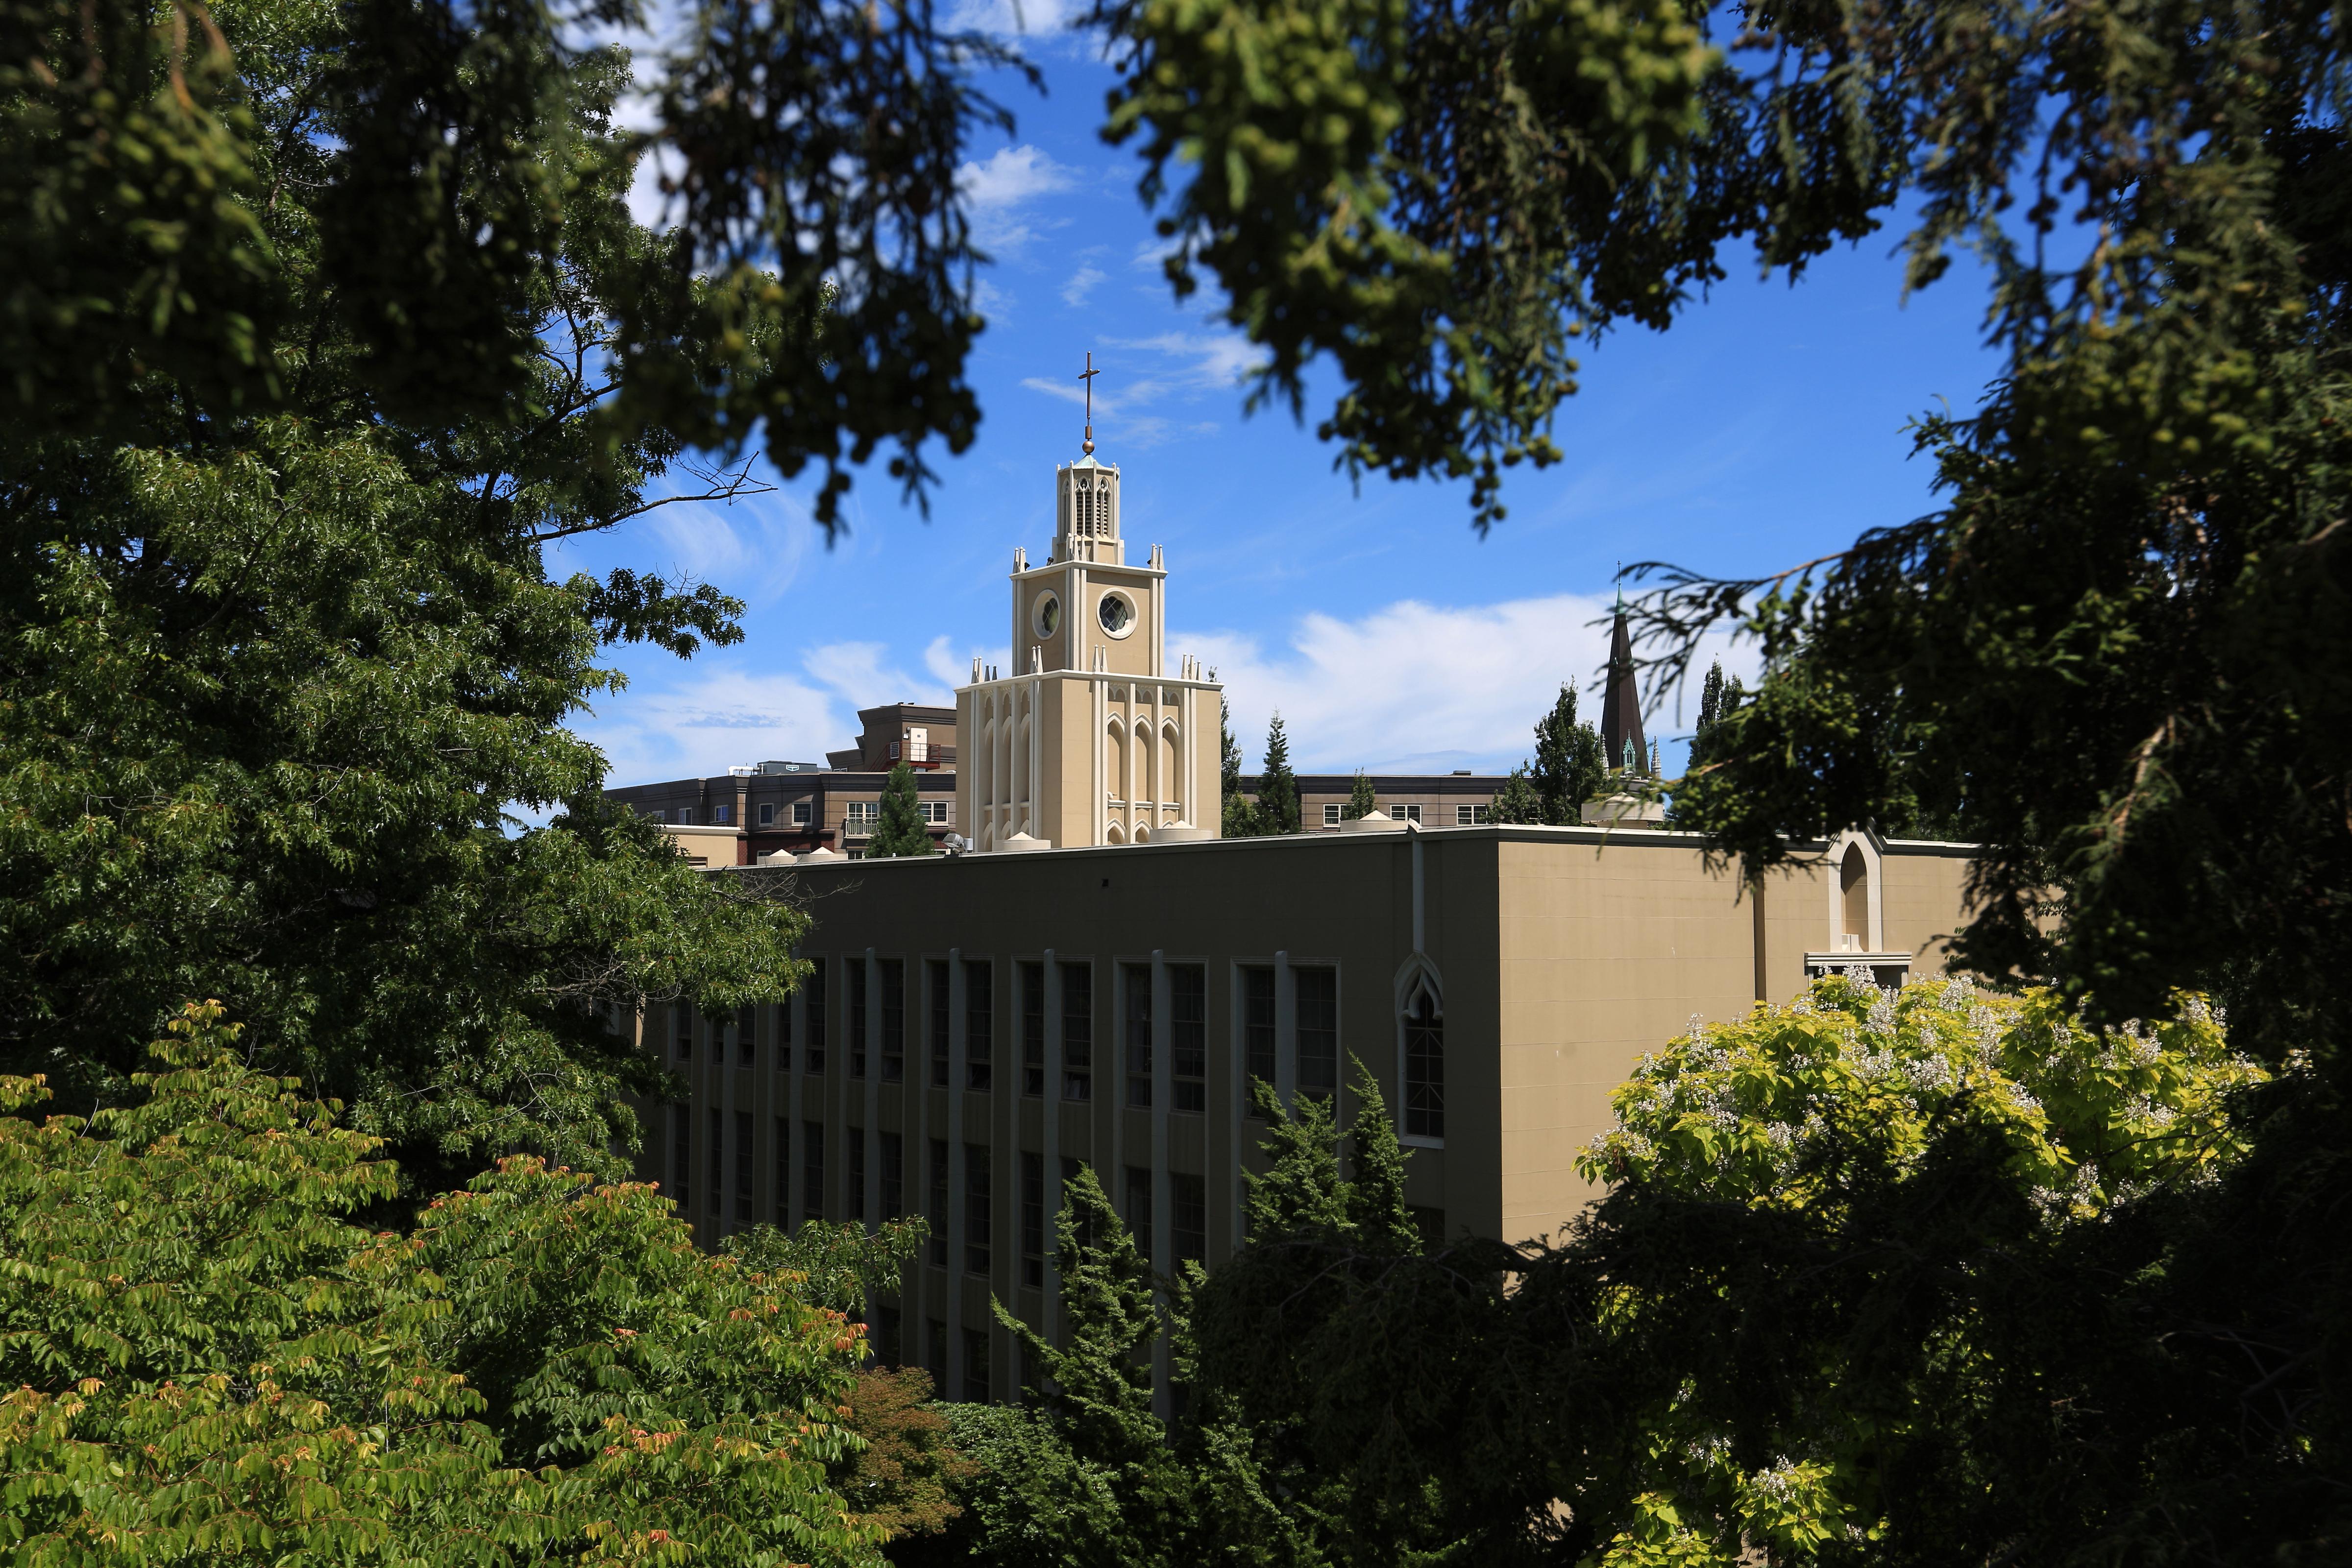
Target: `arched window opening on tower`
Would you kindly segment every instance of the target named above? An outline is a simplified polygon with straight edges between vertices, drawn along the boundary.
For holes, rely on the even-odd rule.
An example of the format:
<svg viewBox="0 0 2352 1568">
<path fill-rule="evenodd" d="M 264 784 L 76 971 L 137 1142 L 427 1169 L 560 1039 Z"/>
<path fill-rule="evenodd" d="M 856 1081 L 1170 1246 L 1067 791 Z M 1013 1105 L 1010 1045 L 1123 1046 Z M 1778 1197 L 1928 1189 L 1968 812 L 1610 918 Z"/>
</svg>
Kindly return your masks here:
<svg viewBox="0 0 2352 1568">
<path fill-rule="evenodd" d="M 1867 863 L 1861 845 L 1849 843 L 1840 864 L 1841 919 L 1841 946 L 1849 950 L 1862 951 L 1869 946 L 1869 894 Z"/>
<path fill-rule="evenodd" d="M 1425 976 L 1413 986 L 1403 1014 L 1404 1071 L 1403 1076 L 1404 1131 L 1410 1136 L 1441 1140 L 1444 1135 L 1444 1013 Z"/>
</svg>

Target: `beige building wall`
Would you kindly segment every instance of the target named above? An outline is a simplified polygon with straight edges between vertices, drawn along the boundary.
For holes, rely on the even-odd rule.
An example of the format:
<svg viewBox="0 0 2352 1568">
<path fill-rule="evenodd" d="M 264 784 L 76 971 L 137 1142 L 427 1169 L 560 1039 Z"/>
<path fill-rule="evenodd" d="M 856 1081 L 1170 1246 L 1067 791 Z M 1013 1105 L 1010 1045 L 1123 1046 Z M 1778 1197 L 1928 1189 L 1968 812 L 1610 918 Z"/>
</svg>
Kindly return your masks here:
<svg viewBox="0 0 2352 1568">
<path fill-rule="evenodd" d="M 804 953 L 823 972 L 823 1071 L 811 1071 L 812 990 L 744 1020 L 684 1020 L 694 1049 L 681 1058 L 675 1019 L 646 1031 L 691 1085 L 686 1103 L 646 1107 L 646 1175 L 688 1186 L 688 1211 L 707 1245 L 738 1226 L 820 1214 L 879 1222 L 887 1211 L 929 1212 L 932 1147 L 949 1152 L 947 1199 L 935 1260 L 916 1270 L 898 1309 L 904 1357 L 929 1364 L 932 1324 L 943 1336 L 949 1390 L 1010 1393 L 1019 1374 L 986 1309 L 992 1293 L 1034 1323 L 1055 1319 L 1050 1264 L 1024 1256 L 1024 1156 L 1036 1160 L 1043 1214 L 1057 1207 L 1062 1160 L 1091 1163 L 1125 1213 L 1129 1170 L 1146 1173 L 1154 1265 L 1172 1271 L 1177 1177 L 1201 1184 L 1204 1259 L 1213 1265 L 1238 1243 L 1242 1170 L 1257 1166 L 1259 1125 L 1245 1113 L 1249 973 L 1265 973 L 1275 993 L 1275 1083 L 1297 1093 L 1309 980 L 1328 977 L 1339 1053 L 1370 1068 L 1393 1116 L 1404 1099 L 1401 1009 L 1410 986 L 1427 981 L 1441 998 L 1444 1039 L 1444 1136 L 1412 1138 L 1407 1197 L 1433 1226 L 1519 1240 L 1559 1228 L 1593 1196 L 1573 1171 L 1575 1154 L 1609 1125 L 1608 1095 L 1637 1060 L 1699 1019 L 1737 1019 L 1764 994 L 1783 1001 L 1805 984 L 1804 955 L 1832 946 L 1832 905 L 1820 873 L 1806 866 L 1771 878 L 1761 906 L 1687 834 L 1511 827 L 1334 834 L 793 867 L 814 923 Z M 1965 847 L 1885 844 L 1875 858 L 1888 926 L 1935 968 L 1934 938 L 1958 925 Z M 1199 972 L 1206 1011 L 1199 1110 L 1178 1107 L 1171 1005 L 1179 969 Z M 1028 1093 L 1022 1051 L 1024 973 L 1045 984 L 1041 1093 Z M 1091 979 L 1086 1097 L 1071 1098 L 1076 1041 L 1059 988 L 1078 970 Z M 1129 1092 L 1129 996 L 1144 998 L 1142 1095 Z M 972 1176 L 987 1171 L 986 1249 L 975 1243 Z M 861 1201 L 849 1205 L 860 1138 L 866 1164 Z M 984 1034 L 987 1086 L 969 1088 Z M 811 1126 L 823 1128 L 821 1164 L 810 1166 Z M 864 985 L 866 1011 L 853 1028 L 852 995 Z M 1361 1109 L 1343 1088 L 1342 1121 Z"/>
</svg>

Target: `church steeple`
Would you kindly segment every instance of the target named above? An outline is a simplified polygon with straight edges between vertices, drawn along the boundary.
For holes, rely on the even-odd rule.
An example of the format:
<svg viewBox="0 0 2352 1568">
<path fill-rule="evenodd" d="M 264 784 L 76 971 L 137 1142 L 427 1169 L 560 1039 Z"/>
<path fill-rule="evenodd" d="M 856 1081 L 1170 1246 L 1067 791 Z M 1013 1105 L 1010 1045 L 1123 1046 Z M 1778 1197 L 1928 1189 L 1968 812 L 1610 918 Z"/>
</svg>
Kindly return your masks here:
<svg viewBox="0 0 2352 1568">
<path fill-rule="evenodd" d="M 1618 596 L 1612 629 L 1611 649 L 1601 727 L 1607 767 L 1639 774 L 1648 769 L 1648 753 L 1643 732 L 1639 687 L 1621 591 Z"/>
</svg>

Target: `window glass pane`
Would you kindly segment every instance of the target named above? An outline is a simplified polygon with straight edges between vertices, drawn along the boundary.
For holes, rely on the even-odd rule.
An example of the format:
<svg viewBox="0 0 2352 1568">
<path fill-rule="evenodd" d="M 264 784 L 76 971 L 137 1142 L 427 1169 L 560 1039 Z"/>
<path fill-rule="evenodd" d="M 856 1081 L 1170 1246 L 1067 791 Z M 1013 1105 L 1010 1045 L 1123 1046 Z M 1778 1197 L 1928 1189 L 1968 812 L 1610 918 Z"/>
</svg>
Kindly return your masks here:
<svg viewBox="0 0 2352 1568">
<path fill-rule="evenodd" d="M 828 1039 L 827 1019 L 827 986 L 829 960 L 820 956 L 813 961 L 810 972 L 803 981 L 804 1045 L 805 1069 L 811 1074 L 824 1073 L 825 1068 L 825 1050 Z"/>
<path fill-rule="evenodd" d="M 845 1220 L 862 1221 L 866 1214 L 866 1134 L 865 1128 L 845 1128 L 847 1163 Z"/>
<path fill-rule="evenodd" d="M 1206 1264 L 1206 1209 L 1204 1177 L 1197 1175 L 1171 1173 L 1171 1261 L 1179 1263 L 1188 1260 Z"/>
<path fill-rule="evenodd" d="M 1172 1110 L 1197 1113 L 1205 1110 L 1206 1039 L 1205 969 L 1198 965 L 1175 965 L 1168 969 L 1170 985 Z"/>
<path fill-rule="evenodd" d="M 986 1091 L 992 1087 L 992 966 L 987 959 L 964 961 L 966 1023 L 966 1089 Z"/>
<path fill-rule="evenodd" d="M 1151 971 L 1148 966 L 1122 966 L 1123 1024 L 1128 1093 L 1127 1103 L 1133 1107 L 1148 1107 L 1152 1103 Z"/>
<path fill-rule="evenodd" d="M 885 1223 L 899 1219 L 903 1214 L 903 1139 L 901 1134 L 888 1132 L 877 1134 L 881 1209 L 879 1219 Z"/>
<path fill-rule="evenodd" d="M 754 1197 L 753 1117 L 750 1112 L 738 1112 L 735 1115 L 737 1193 L 735 1217 L 738 1225 L 751 1224 Z"/>
<path fill-rule="evenodd" d="M 1243 1017 L 1244 1039 L 1244 1071 L 1248 1077 L 1273 1088 L 1277 1082 L 1276 997 L 1275 974 L 1271 968 L 1247 968 L 1243 970 Z"/>
<path fill-rule="evenodd" d="M 1043 1155 L 1034 1152 L 1024 1151 L 1021 1155 L 1022 1174 L 1022 1260 L 1023 1284 L 1032 1287 L 1043 1286 L 1046 1234 Z"/>
<path fill-rule="evenodd" d="M 824 1126 L 821 1121 L 804 1121 L 803 1134 L 803 1212 L 804 1219 L 824 1219 L 825 1207 Z"/>
<path fill-rule="evenodd" d="M 1444 1025 L 1426 989 L 1419 989 L 1405 1019 L 1404 1127 L 1407 1134 L 1434 1138 L 1444 1137 Z"/>
<path fill-rule="evenodd" d="M 1040 1096 L 1045 1092 L 1045 1004 L 1043 964 L 1027 962 L 1020 966 L 1022 987 L 1022 1037 L 1024 1095 Z"/>
<path fill-rule="evenodd" d="M 927 1212 L 931 1234 L 928 1245 L 929 1260 L 932 1264 L 944 1266 L 949 1260 L 950 1154 L 947 1140 L 934 1139 L 929 1141 L 929 1191 Z"/>
<path fill-rule="evenodd" d="M 709 1212 L 715 1220 L 720 1212 L 724 1178 L 722 1113 L 717 1107 L 707 1111 L 709 1185 L 707 1200 Z"/>
<path fill-rule="evenodd" d="M 1299 1092 L 1328 1097 L 1336 1091 L 1339 1064 L 1336 970 L 1328 967 L 1302 967 L 1293 972 L 1297 1061 L 1297 1089 Z"/>
<path fill-rule="evenodd" d="M 965 1145 L 965 1271 L 985 1277 L 991 1270 L 991 1150 L 985 1146 L 969 1144 Z"/>
<path fill-rule="evenodd" d="M 992 1398 L 992 1382 L 989 1357 L 990 1337 L 985 1330 L 966 1328 L 963 1332 L 964 1372 L 963 1403 L 986 1403 Z"/>
<path fill-rule="evenodd" d="M 844 968 L 846 998 L 845 1047 L 849 1064 L 849 1075 L 856 1079 L 865 1078 L 866 1071 L 867 976 L 866 961 L 854 954 L 845 963 Z"/>
<path fill-rule="evenodd" d="M 672 1140 L 672 1166 L 675 1185 L 674 1200 L 682 1216 L 689 1207 L 691 1185 L 690 1145 L 692 1122 L 690 1107 L 684 1105 L 673 1106 L 671 1136 Z"/>
<path fill-rule="evenodd" d="M 884 959 L 879 961 L 881 994 L 881 1034 L 882 1076 L 885 1082 L 904 1082 L 905 1027 L 905 966 L 902 959 Z"/>
<path fill-rule="evenodd" d="M 1154 1260 L 1152 1242 L 1152 1174 L 1148 1168 L 1129 1166 L 1125 1170 L 1125 1215 L 1139 1254 L 1148 1265 Z"/>
<path fill-rule="evenodd" d="M 929 1053 L 931 1065 L 930 1081 L 933 1086 L 944 1087 L 948 1083 L 950 1050 L 951 1003 L 949 966 L 945 960 L 930 960 L 926 962 L 926 981 L 928 989 Z"/>
<path fill-rule="evenodd" d="M 789 1206 L 790 1171 L 790 1148 L 789 1122 L 785 1117 L 774 1117 L 773 1175 L 774 1184 L 773 1205 L 773 1223 L 781 1229 L 789 1229 L 793 1227 Z"/>
<path fill-rule="evenodd" d="M 1092 972 L 1089 965 L 1081 963 L 1057 965 L 1060 980 L 1064 1078 L 1063 1097 L 1073 1102 L 1091 1099 L 1092 1030 Z"/>
</svg>

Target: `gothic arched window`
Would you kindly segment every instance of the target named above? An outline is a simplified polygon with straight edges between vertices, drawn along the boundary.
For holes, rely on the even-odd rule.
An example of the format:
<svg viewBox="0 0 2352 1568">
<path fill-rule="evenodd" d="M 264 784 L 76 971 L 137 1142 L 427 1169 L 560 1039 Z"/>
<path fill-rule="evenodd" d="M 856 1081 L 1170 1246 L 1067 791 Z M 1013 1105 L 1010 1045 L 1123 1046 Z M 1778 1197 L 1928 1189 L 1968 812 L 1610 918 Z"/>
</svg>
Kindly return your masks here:
<svg viewBox="0 0 2352 1568">
<path fill-rule="evenodd" d="M 1413 987 L 1403 1015 L 1404 1071 L 1403 1075 L 1404 1132 L 1411 1136 L 1442 1139 L 1444 1135 L 1444 1073 L 1443 1014 L 1426 979 Z"/>
</svg>

